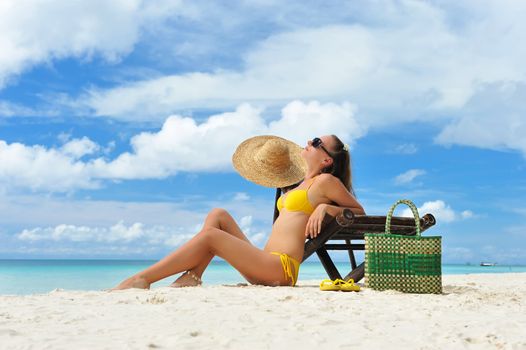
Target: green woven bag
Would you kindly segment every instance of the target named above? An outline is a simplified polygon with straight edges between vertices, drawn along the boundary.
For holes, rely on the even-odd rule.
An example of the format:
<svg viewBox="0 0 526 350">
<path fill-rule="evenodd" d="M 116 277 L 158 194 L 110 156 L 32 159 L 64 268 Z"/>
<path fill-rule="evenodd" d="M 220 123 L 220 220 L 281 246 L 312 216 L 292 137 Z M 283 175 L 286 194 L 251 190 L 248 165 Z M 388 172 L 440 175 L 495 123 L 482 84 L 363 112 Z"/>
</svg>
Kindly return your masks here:
<svg viewBox="0 0 526 350">
<path fill-rule="evenodd" d="M 364 233 L 365 243 L 365 286 L 377 290 L 396 290 L 409 293 L 442 293 L 441 262 L 441 236 L 427 237 L 421 237 L 419 215 L 416 207 L 410 200 L 398 200 L 390 209 L 386 218 L 385 234 Z M 410 207 L 415 218 L 416 230 L 416 236 L 410 236 L 390 234 L 390 223 L 395 207 L 400 204 L 405 204 Z"/>
</svg>

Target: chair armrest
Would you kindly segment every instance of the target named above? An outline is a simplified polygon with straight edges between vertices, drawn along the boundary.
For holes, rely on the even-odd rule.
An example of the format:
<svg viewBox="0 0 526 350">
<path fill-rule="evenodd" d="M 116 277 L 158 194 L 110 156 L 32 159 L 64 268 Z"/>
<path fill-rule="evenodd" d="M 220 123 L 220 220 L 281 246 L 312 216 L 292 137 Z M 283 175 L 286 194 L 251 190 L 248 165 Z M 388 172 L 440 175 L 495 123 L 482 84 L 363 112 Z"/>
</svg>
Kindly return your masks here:
<svg viewBox="0 0 526 350">
<path fill-rule="evenodd" d="M 328 214 L 325 215 L 322 226 L 322 230 L 318 236 L 312 239 L 307 240 L 305 244 L 303 260 L 304 261 L 317 250 L 322 246 L 333 236 L 344 228 L 350 226 L 354 220 L 355 216 L 350 209 L 343 209 L 342 212 L 334 217 Z"/>
<path fill-rule="evenodd" d="M 380 216 L 355 215 L 351 210 L 346 208 L 334 217 L 328 214 L 325 215 L 322 225 L 322 229 L 319 235 L 312 239 L 308 239 L 305 244 L 303 260 L 304 261 L 319 249 L 323 247 L 327 241 L 334 238 L 339 239 L 363 239 L 364 232 L 379 233 L 384 233 L 385 225 L 386 216 Z M 408 235 L 414 235 L 414 219 L 403 217 L 393 217 L 391 223 L 392 233 Z M 421 229 L 422 232 L 436 224 L 436 220 L 432 214 L 426 214 L 420 219 Z"/>
</svg>

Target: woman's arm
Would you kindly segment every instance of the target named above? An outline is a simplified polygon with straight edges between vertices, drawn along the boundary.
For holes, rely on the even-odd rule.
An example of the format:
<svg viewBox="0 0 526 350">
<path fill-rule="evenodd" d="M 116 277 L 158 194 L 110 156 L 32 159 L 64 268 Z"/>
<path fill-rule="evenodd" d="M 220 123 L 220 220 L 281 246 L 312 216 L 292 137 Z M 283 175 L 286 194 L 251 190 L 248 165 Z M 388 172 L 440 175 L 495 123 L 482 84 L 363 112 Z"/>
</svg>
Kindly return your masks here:
<svg viewBox="0 0 526 350">
<path fill-rule="evenodd" d="M 349 208 L 354 214 L 365 215 L 365 211 L 361 205 L 351 193 L 344 186 L 339 179 L 329 174 L 322 174 L 320 177 L 320 189 L 323 195 L 336 205 L 327 205 L 327 211 L 330 215 L 335 216 L 344 208 Z"/>
<path fill-rule="evenodd" d="M 320 234 L 322 223 L 326 213 L 335 216 L 340 213 L 343 209 L 348 208 L 355 214 L 361 215 L 365 215 L 365 211 L 361 205 L 349 191 L 344 186 L 339 179 L 329 174 L 321 174 L 319 181 L 319 188 L 323 196 L 336 205 L 327 204 L 323 203 L 318 205 L 315 210 L 310 216 L 306 226 L 305 236 L 313 238 Z"/>
<path fill-rule="evenodd" d="M 344 207 L 327 204 L 320 204 L 320 206 L 325 206 L 325 212 L 332 216 L 335 216 L 341 213 L 343 209 L 350 209 L 354 214 L 361 215 L 365 215 L 365 211 L 364 210 L 360 205 L 359 209 L 358 207 Z"/>
</svg>

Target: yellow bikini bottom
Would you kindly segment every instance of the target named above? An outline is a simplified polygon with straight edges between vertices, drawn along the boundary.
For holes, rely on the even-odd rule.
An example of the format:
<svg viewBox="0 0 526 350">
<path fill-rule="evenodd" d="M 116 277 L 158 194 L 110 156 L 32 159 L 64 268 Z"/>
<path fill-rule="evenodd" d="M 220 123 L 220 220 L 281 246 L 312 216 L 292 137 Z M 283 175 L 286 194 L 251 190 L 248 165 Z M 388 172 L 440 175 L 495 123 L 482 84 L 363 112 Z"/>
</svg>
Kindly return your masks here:
<svg viewBox="0 0 526 350">
<path fill-rule="evenodd" d="M 281 262 L 281 263 L 283 267 L 284 274 L 286 279 L 291 279 L 292 281 L 292 286 L 295 286 L 298 277 L 300 262 L 295 259 L 284 253 L 274 252 L 270 252 L 270 254 L 276 255 L 280 256 Z"/>
</svg>

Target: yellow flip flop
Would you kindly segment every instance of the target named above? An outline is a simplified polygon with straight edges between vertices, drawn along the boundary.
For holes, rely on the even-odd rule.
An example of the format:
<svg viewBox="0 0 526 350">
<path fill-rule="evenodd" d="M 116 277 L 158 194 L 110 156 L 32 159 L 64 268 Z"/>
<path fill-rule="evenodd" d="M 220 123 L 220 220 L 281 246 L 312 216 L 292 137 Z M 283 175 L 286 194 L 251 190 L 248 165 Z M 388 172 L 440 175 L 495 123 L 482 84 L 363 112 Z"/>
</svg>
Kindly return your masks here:
<svg viewBox="0 0 526 350">
<path fill-rule="evenodd" d="M 356 291 L 356 292 L 360 291 L 360 286 L 354 284 L 354 280 L 350 278 L 347 282 L 341 279 L 332 280 L 328 279 L 327 280 L 323 280 L 320 284 L 320 290 L 325 291 Z"/>
<path fill-rule="evenodd" d="M 329 279 L 325 279 L 327 280 L 323 280 L 320 284 L 320 290 L 325 291 L 336 291 L 340 290 L 340 286 L 336 284 L 336 281 L 338 281 L 338 279 L 334 281 Z"/>
<path fill-rule="evenodd" d="M 341 280 L 339 280 L 343 282 L 340 286 L 341 289 L 339 290 L 346 291 L 356 291 L 356 292 L 360 291 L 360 286 L 355 284 L 353 279 L 350 279 L 346 281 Z"/>
</svg>

